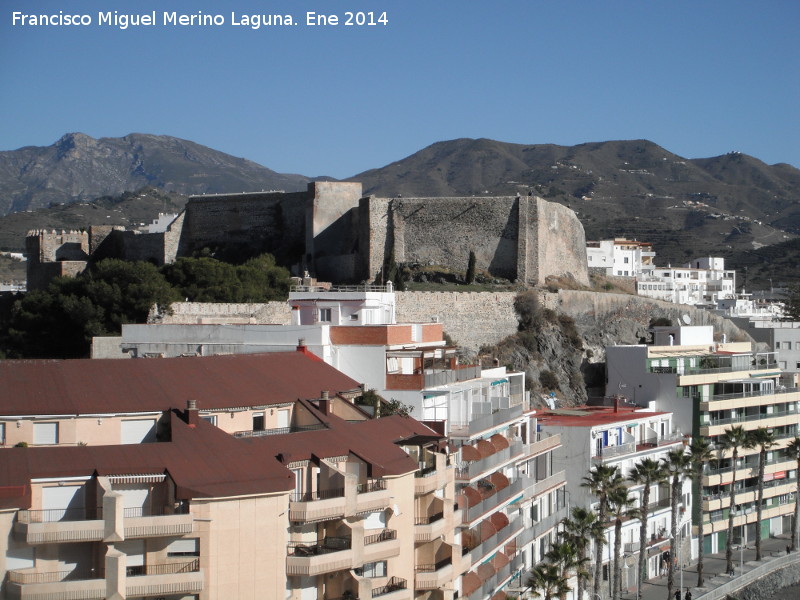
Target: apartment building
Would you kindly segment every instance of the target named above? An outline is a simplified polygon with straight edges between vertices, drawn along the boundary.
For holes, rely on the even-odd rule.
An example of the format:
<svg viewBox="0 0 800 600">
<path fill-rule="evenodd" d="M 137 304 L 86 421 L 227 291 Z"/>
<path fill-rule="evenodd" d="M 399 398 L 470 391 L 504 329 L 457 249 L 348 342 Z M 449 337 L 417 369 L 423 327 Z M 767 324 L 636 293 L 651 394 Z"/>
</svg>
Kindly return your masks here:
<svg viewBox="0 0 800 600">
<path fill-rule="evenodd" d="M 657 267 L 639 276 L 637 280 L 637 294 L 643 296 L 678 304 L 701 305 L 716 308 L 718 301 L 736 298 L 736 275 L 735 270 L 724 269 L 724 258 L 712 257 L 695 259 L 681 267 Z"/>
<path fill-rule="evenodd" d="M 8 598 L 282 598 L 301 599 L 326 598 L 453 598 L 455 572 L 460 569 L 462 552 L 456 541 L 459 512 L 454 486 L 455 469 L 442 435 L 411 418 L 397 416 L 371 420 L 352 401 L 356 383 L 314 357 L 298 353 L 122 361 L 0 361 L 0 380 L 9 400 L 2 416 L 11 446 L 0 450 L 0 504 L 2 595 Z M 183 401 L 186 410 L 173 408 Z"/>
<path fill-rule="evenodd" d="M 656 412 L 623 403 L 616 397 L 613 406 L 584 406 L 544 411 L 537 417 L 540 431 L 560 435 L 561 446 L 554 454 L 555 469 L 571 469 L 572 476 L 567 481 L 567 490 L 572 506 L 590 507 L 597 511 L 597 500 L 582 483 L 592 467 L 601 464 L 617 467 L 621 475 L 627 478 L 634 466 L 643 459 L 662 460 L 670 450 L 684 447 L 684 435 L 673 429 L 671 412 Z M 647 543 L 645 548 L 648 579 L 659 575 L 663 557 L 670 549 L 669 533 L 671 528 L 670 491 L 668 482 L 651 486 L 647 510 Z M 637 585 L 638 556 L 640 552 L 640 520 L 625 517 L 622 528 L 623 550 L 623 588 L 630 589 Z M 690 482 L 684 481 L 682 489 L 678 528 L 684 535 L 682 539 L 689 540 L 691 528 L 690 518 L 692 501 Z M 608 581 L 613 558 L 615 536 L 613 519 L 608 520 L 605 531 L 606 543 L 603 549 L 603 578 Z M 633 508 L 642 508 L 644 485 L 627 482 Z M 688 561 L 690 545 L 686 542 L 684 551 Z"/>
<path fill-rule="evenodd" d="M 452 494 L 445 488 L 420 515 L 419 527 L 428 526 L 453 547 L 446 556 L 428 564 L 428 574 L 417 573 L 418 593 L 425 591 L 418 583 L 424 580 L 435 598 L 448 593 L 476 600 L 491 597 L 519 584 L 521 575 L 545 553 L 558 522 L 566 515 L 564 471 L 554 471 L 551 452 L 559 445 L 559 436 L 539 437 L 524 385 L 524 373 L 511 373 L 502 367 L 483 369 L 478 364 L 464 364 L 444 339 L 442 323 L 395 323 L 395 299 L 390 286 L 358 286 L 331 288 L 310 282 L 293 288 L 289 298 L 293 323 L 283 326 L 244 324 L 141 325 L 124 327 L 122 347 L 139 356 L 184 353 L 273 351 L 296 347 L 303 354 L 323 360 L 366 388 L 412 408 L 412 415 L 448 438 L 454 481 Z M 371 407 L 357 407 L 371 414 Z"/>
<path fill-rule="evenodd" d="M 705 537 L 703 541 L 705 552 L 717 552 L 743 539 L 752 542 L 758 534 L 763 538 L 789 530 L 791 516 L 794 506 L 793 488 L 797 476 L 795 463 L 785 454 L 786 445 L 799 433 L 800 415 L 798 411 L 799 389 L 781 385 L 781 372 L 773 351 L 757 352 L 749 342 L 726 343 L 715 340 L 713 327 L 654 327 L 654 342 L 649 345 L 607 347 L 607 389 L 620 391 L 636 404 L 658 411 L 671 411 L 673 426 L 684 433 L 709 439 L 716 446 L 717 466 L 705 468 L 702 478 L 695 484 L 693 524 L 703 518 Z M 740 449 L 735 481 L 732 481 L 731 454 L 722 452 L 718 438 L 732 425 L 740 425 L 748 431 L 764 426 L 777 437 L 777 444 L 767 453 L 763 519 L 757 524 L 755 503 L 758 474 L 758 448 Z M 735 539 L 726 541 L 726 530 L 730 507 L 729 494 L 731 484 L 736 488 Z"/>
<path fill-rule="evenodd" d="M 651 243 L 621 238 L 616 238 L 611 240 L 587 241 L 587 261 L 590 272 L 598 272 L 608 276 L 637 277 L 652 271 L 655 254 Z"/>
</svg>

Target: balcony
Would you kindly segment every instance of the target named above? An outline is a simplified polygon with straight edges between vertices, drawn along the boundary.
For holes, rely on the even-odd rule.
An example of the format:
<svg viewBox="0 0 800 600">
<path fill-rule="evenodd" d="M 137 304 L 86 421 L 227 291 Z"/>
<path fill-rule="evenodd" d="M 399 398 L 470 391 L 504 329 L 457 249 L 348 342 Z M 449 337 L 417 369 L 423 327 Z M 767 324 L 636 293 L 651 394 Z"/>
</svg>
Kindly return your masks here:
<svg viewBox="0 0 800 600">
<path fill-rule="evenodd" d="M 560 434 L 546 434 L 538 433 L 536 441 L 529 443 L 524 449 L 525 455 L 529 457 L 536 456 L 559 446 L 561 442 L 560 438 Z"/>
<path fill-rule="evenodd" d="M 372 512 L 385 509 L 389 507 L 391 503 L 391 497 L 386 485 L 386 481 L 382 479 L 375 479 L 356 485 L 356 504 L 355 513 Z"/>
<path fill-rule="evenodd" d="M 447 528 L 447 521 L 444 517 L 444 513 L 440 512 L 429 516 L 422 517 L 418 517 L 415 522 L 414 534 L 416 543 L 421 543 L 428 542 L 444 534 Z"/>
<path fill-rule="evenodd" d="M 127 598 L 137 597 L 160 596 L 175 594 L 199 594 L 203 589 L 203 574 L 199 567 L 199 559 L 186 562 L 149 565 L 128 568 L 125 588 Z"/>
<path fill-rule="evenodd" d="M 447 471 L 448 467 L 437 468 L 435 466 L 422 469 L 415 473 L 415 495 L 418 496 L 430 493 L 445 486 L 447 482 Z"/>
<path fill-rule="evenodd" d="M 789 405 L 790 409 L 766 413 L 761 413 L 749 415 L 743 415 L 731 418 L 718 419 L 712 418 L 705 422 L 700 424 L 700 434 L 704 436 L 711 436 L 723 434 L 728 425 L 753 423 L 753 427 L 745 427 L 745 429 L 754 429 L 758 427 L 778 427 L 796 424 L 798 417 L 798 413 L 795 409 L 796 404 L 793 403 Z"/>
<path fill-rule="evenodd" d="M 27 569 L 8 571 L 7 588 L 8 597 L 20 600 L 60 600 L 76 598 L 82 600 L 103 600 L 106 596 L 106 580 L 88 574 L 80 574 L 75 571 L 37 572 Z"/>
<path fill-rule="evenodd" d="M 463 559 L 462 563 L 465 567 L 479 562 L 502 546 L 510 541 L 523 531 L 524 527 L 524 519 L 515 514 L 513 519 L 504 527 L 473 548 L 463 546 L 462 551 Z"/>
<path fill-rule="evenodd" d="M 496 509 L 516 496 L 521 494 L 533 484 L 532 480 L 526 477 L 519 477 L 506 487 L 501 489 L 494 494 L 480 501 L 476 504 L 463 510 L 462 523 L 468 524 L 477 520 L 487 513 Z"/>
<path fill-rule="evenodd" d="M 603 462 L 629 454 L 631 454 L 637 451 L 637 447 L 634 441 L 614 446 L 608 446 L 602 447 L 600 455 L 591 457 L 594 462 Z"/>
<path fill-rule="evenodd" d="M 451 581 L 453 577 L 453 570 L 452 557 L 448 557 L 433 564 L 421 564 L 416 566 L 415 571 L 415 590 L 432 590 L 437 589 L 445 585 Z"/>
<path fill-rule="evenodd" d="M 494 453 L 484 458 L 469 463 L 467 467 L 456 469 L 456 480 L 468 481 L 478 477 L 489 471 L 494 471 L 500 466 L 514 459 L 523 455 L 524 445 L 519 441 L 513 441 L 510 446 Z"/>
<path fill-rule="evenodd" d="M 521 416 L 523 412 L 523 406 L 521 404 L 507 408 L 501 408 L 494 410 L 491 414 L 481 415 L 476 415 L 468 422 L 450 422 L 450 435 L 454 437 L 471 437 L 483 431 L 493 428 L 517 418 Z"/>
<path fill-rule="evenodd" d="M 383 600 L 399 600 L 409 598 L 411 598 L 411 594 L 408 589 L 407 580 L 397 577 L 391 577 L 385 585 L 372 589 L 372 598 L 380 598 Z"/>
<path fill-rule="evenodd" d="M 124 508 L 124 533 L 126 539 L 185 535 L 193 531 L 193 516 L 189 514 L 188 507 L 182 505 L 180 509 L 176 511 L 169 507 L 158 514 L 148 514 L 148 511 L 138 508 Z"/>
<path fill-rule="evenodd" d="M 363 562 L 375 562 L 400 555 L 400 542 L 397 538 L 397 531 L 388 529 L 364 537 L 363 558 Z"/>
<path fill-rule="evenodd" d="M 290 497 L 290 521 L 310 522 L 344 517 L 346 512 L 345 488 L 335 488 L 333 489 L 321 490 L 313 492 L 295 493 Z"/>
<path fill-rule="evenodd" d="M 766 500 L 773 497 L 792 493 L 796 488 L 796 478 L 790 478 L 786 479 L 782 478 L 764 482 L 764 499 Z M 720 510 L 729 506 L 729 493 L 724 492 L 716 494 L 703 496 L 703 511 L 708 512 L 716 510 Z M 750 486 L 742 488 L 736 490 L 736 504 L 742 504 L 751 503 L 757 501 L 757 486 Z"/>
<path fill-rule="evenodd" d="M 299 575 L 305 575 L 310 576 L 333 572 L 354 567 L 353 554 L 351 543 L 351 538 L 337 537 L 329 537 L 315 544 L 290 543 L 287 549 L 287 555 L 286 574 L 290 576 Z"/>
<path fill-rule="evenodd" d="M 316 424 L 275 428 L 260 430 L 247 430 L 234 432 L 234 437 L 239 438 L 261 437 L 291 433 L 295 433 L 327 429 L 327 426 L 321 423 Z"/>
<path fill-rule="evenodd" d="M 781 389 L 772 389 L 765 391 L 760 390 L 736 393 L 720 394 L 715 394 L 708 400 L 700 402 L 699 408 L 701 412 L 727 410 L 738 408 L 743 408 L 752 404 L 751 399 L 756 398 L 762 398 L 762 400 L 769 400 L 772 396 L 777 403 L 793 403 L 800 400 L 800 389 L 796 388 L 785 388 Z M 773 402 L 767 402 L 763 401 L 757 403 L 760 405 L 773 404 Z"/>
<path fill-rule="evenodd" d="M 527 526 L 521 534 L 516 538 L 517 548 L 521 548 L 527 545 L 546 534 L 558 525 L 564 519 L 568 516 L 566 507 L 562 507 L 553 514 Z"/>
<path fill-rule="evenodd" d="M 550 476 L 535 483 L 530 489 L 530 496 L 526 496 L 532 498 L 537 497 L 554 488 L 566 484 L 566 478 L 565 471 L 560 471 Z"/>
<path fill-rule="evenodd" d="M 17 537 L 29 544 L 100 541 L 104 538 L 105 523 L 102 519 L 102 509 L 96 508 L 24 510 L 18 511 L 14 531 Z"/>
</svg>

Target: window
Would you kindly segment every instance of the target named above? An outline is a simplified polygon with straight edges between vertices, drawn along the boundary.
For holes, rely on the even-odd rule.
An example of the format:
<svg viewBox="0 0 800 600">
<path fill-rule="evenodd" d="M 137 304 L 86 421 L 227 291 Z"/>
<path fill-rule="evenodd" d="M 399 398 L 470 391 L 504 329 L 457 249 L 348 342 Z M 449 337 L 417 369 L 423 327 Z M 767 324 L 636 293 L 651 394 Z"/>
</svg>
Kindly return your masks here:
<svg viewBox="0 0 800 600">
<path fill-rule="evenodd" d="M 354 569 L 356 574 L 363 577 L 370 578 L 385 577 L 387 574 L 387 561 L 377 561 L 379 562 L 366 563 L 360 568 Z"/>
<path fill-rule="evenodd" d="M 201 418 L 215 426 L 217 426 L 217 415 L 203 415 Z"/>
<path fill-rule="evenodd" d="M 629 263 L 629 259 L 628 257 L 624 257 L 624 263 L 627 264 Z"/>
<path fill-rule="evenodd" d="M 258 412 L 253 414 L 253 423 L 252 427 L 253 431 L 263 431 L 265 428 L 265 417 L 264 412 Z"/>
<path fill-rule="evenodd" d="M 796 369 L 800 369 L 800 362 L 796 362 Z M 4 429 L 2 429 L 1 431 L 0 429 L 0 433 L 2 433 L 4 434 Z M 3 444 L 5 439 L 5 438 L 3 434 Z"/>
<path fill-rule="evenodd" d="M 49 423 L 34 423 L 33 434 L 33 443 L 39 445 L 51 445 L 58 444 L 58 422 L 51 422 Z"/>
<path fill-rule="evenodd" d="M 322 322 L 331 322 L 331 308 L 320 308 L 319 311 L 319 320 Z"/>
<path fill-rule="evenodd" d="M 0 445 L 5 445 L 6 441 L 6 438 L 5 423 L 0 423 Z"/>
<path fill-rule="evenodd" d="M 351 315 L 350 313 L 349 319 L 352 321 L 357 321 L 359 317 L 358 314 L 359 313 L 352 313 Z"/>
</svg>

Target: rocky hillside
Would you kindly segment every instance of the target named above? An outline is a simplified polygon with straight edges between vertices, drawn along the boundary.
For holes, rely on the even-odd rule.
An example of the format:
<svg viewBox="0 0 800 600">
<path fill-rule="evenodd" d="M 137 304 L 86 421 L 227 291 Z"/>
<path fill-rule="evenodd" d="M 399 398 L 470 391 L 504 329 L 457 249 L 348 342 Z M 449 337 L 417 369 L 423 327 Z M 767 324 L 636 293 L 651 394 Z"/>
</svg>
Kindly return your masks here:
<svg viewBox="0 0 800 600">
<path fill-rule="evenodd" d="M 115 195 L 149 186 L 184 195 L 208 193 L 271 190 L 297 191 L 305 188 L 309 178 L 299 175 L 281 174 L 242 158 L 237 158 L 189 141 L 167 136 L 133 134 L 120 138 L 95 138 L 79 133 L 69 133 L 49 147 L 25 147 L 17 150 L 0 152 L 0 215 L 18 211 L 32 210 L 53 204 L 92 200 L 100 196 Z"/>
<path fill-rule="evenodd" d="M 786 164 L 768 165 L 752 157 L 736 152 L 713 158 L 690 160 L 674 154 L 647 140 L 598 142 L 571 146 L 510 144 L 486 139 L 461 139 L 436 143 L 402 160 L 354 176 L 352 180 L 363 181 L 365 193 L 386 196 L 440 195 L 438 196 L 533 194 L 567 205 L 578 213 L 589 240 L 625 236 L 655 243 L 658 264 L 681 263 L 696 255 L 729 255 L 734 252 L 779 243 L 800 234 L 800 170 Z"/>
<path fill-rule="evenodd" d="M 657 320 L 665 320 L 678 325 L 687 314 L 692 325 L 713 325 L 716 335 L 725 335 L 728 341 L 750 341 L 750 337 L 731 322 L 703 310 L 622 294 L 612 294 L 573 290 L 560 290 L 556 293 L 529 291 L 518 296 L 515 305 L 522 330 L 491 347 L 483 349 L 482 354 L 497 357 L 501 363 L 526 372 L 532 391 L 532 397 L 541 399 L 554 392 L 558 404 L 568 406 L 584 403 L 589 395 L 602 395 L 605 382 L 605 347 L 618 344 L 635 344 L 648 342 L 650 324 Z"/>
</svg>

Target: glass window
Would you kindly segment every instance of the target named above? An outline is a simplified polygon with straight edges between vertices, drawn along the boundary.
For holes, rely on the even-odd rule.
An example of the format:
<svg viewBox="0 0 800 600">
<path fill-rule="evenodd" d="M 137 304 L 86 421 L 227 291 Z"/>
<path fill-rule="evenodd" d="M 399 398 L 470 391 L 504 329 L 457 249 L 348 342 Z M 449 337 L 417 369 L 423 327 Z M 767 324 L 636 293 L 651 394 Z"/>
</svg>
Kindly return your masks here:
<svg viewBox="0 0 800 600">
<path fill-rule="evenodd" d="M 253 431 L 263 431 L 265 428 L 265 419 L 264 412 L 258 412 L 253 414 Z"/>
<path fill-rule="evenodd" d="M 33 440 L 34 444 L 51 445 L 58 444 L 58 422 L 51 422 L 49 423 L 34 423 L 33 436 Z"/>
<path fill-rule="evenodd" d="M 319 320 L 322 322 L 330 322 L 331 320 L 331 308 L 320 308 L 319 311 Z"/>
<path fill-rule="evenodd" d="M 378 562 L 365 563 L 363 567 L 354 570 L 357 575 L 368 578 L 386 577 L 387 571 L 387 561 L 376 561 Z"/>
</svg>

